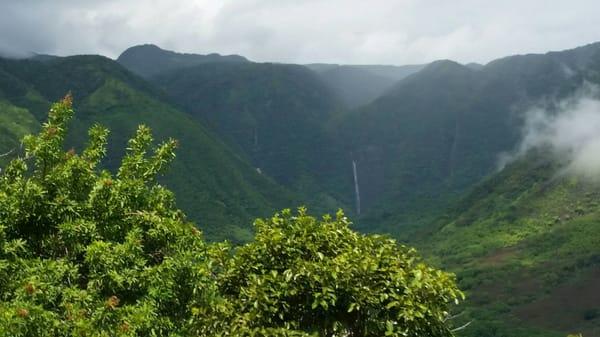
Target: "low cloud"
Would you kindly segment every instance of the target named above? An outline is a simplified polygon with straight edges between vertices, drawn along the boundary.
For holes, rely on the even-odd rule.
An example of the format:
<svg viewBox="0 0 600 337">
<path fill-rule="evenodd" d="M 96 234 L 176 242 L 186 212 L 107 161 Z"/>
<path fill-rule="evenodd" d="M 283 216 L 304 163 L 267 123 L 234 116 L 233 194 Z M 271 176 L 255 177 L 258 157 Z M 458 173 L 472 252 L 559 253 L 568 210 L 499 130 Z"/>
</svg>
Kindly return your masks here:
<svg viewBox="0 0 600 337">
<path fill-rule="evenodd" d="M 534 148 L 548 148 L 556 158 L 565 163 L 565 173 L 578 175 L 600 181 L 600 87 L 587 85 L 570 98 L 536 107 L 526 112 L 523 130 L 523 138 L 516 151 L 509 154 L 503 154 L 500 159 L 500 166 L 503 167 L 508 163 L 522 156 Z"/>
<path fill-rule="evenodd" d="M 164 48 L 183 52 L 241 54 L 253 60 L 303 63 L 318 62 L 395 64 L 425 63 L 439 59 L 485 63 L 500 56 L 570 48 L 600 40 L 600 31 L 597 26 L 600 3 L 596 0 L 572 0 L 567 2 L 540 0 L 512 0 L 483 2 L 474 0 L 445 1 L 433 0 L 321 0 L 151 0 L 2 0 L 0 4 L 0 52 L 13 55 L 25 55 L 32 52 L 65 55 L 91 53 L 116 57 L 125 49 L 135 44 L 154 43 Z"/>
</svg>

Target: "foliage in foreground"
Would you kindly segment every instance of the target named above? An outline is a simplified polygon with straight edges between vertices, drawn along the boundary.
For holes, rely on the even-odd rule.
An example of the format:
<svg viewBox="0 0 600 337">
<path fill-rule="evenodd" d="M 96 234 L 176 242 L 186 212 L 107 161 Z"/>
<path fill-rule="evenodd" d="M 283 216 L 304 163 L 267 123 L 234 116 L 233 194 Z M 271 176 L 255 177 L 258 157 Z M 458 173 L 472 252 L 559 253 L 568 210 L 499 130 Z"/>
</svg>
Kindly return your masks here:
<svg viewBox="0 0 600 337">
<path fill-rule="evenodd" d="M 116 176 L 98 167 L 106 152 L 107 130 L 99 126 L 91 128 L 88 147 L 80 154 L 62 149 L 67 123 L 73 115 L 69 96 L 52 107 L 49 118 L 38 135 L 24 138 L 25 156 L 12 161 L 0 177 L 0 335 L 26 336 L 301 336 L 312 334 L 327 336 L 452 336 L 447 320 L 450 305 L 462 298 L 452 276 L 422 264 L 414 251 L 383 237 L 359 235 L 348 228 L 349 222 L 340 211 L 335 218 L 325 217 L 320 221 L 307 215 L 302 209 L 296 214 L 286 210 L 270 219 L 256 221 L 256 240 L 236 249 L 225 243 L 209 244 L 176 207 L 172 193 L 156 183 L 156 177 L 174 157 L 175 141 L 169 140 L 150 152 L 152 138 L 148 127 L 140 127 L 130 143 Z"/>
</svg>

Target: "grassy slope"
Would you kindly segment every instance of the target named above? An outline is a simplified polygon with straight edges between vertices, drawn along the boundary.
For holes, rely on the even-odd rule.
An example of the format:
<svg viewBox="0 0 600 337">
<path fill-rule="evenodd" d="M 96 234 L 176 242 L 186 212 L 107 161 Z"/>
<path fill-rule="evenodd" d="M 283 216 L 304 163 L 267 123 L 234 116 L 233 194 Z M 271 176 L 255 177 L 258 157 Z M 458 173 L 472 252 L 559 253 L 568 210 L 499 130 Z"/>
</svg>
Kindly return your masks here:
<svg viewBox="0 0 600 337">
<path fill-rule="evenodd" d="M 39 123 L 27 109 L 17 107 L 6 101 L 0 100 L 0 169 L 15 155 L 20 152 L 20 140 L 27 134 L 35 132 L 39 127 Z"/>
<path fill-rule="evenodd" d="M 0 156 L 0 168 L 7 164 L 9 160 L 20 153 L 20 141 L 24 135 L 37 131 L 40 125 L 37 119 L 31 112 L 37 108 L 46 109 L 47 105 L 46 101 L 28 85 L 5 70 L 5 62 L 0 58 Z"/>
<path fill-rule="evenodd" d="M 133 133 L 138 124 L 144 123 L 152 127 L 158 141 L 171 136 L 180 140 L 181 147 L 173 167 L 163 181 L 176 192 L 178 202 L 188 215 L 199 224 L 211 239 L 221 239 L 225 237 L 236 240 L 243 240 L 249 237 L 252 221 L 255 217 L 268 215 L 276 209 L 295 204 L 292 194 L 260 174 L 197 122 L 168 103 L 160 92 L 114 62 L 102 57 L 85 56 L 60 59 L 44 63 L 28 61 L 14 61 L 5 65 L 4 69 L 29 87 L 30 92 L 40 92 L 47 101 L 55 100 L 68 91 L 72 91 L 76 101 L 77 114 L 70 137 L 71 143 L 77 147 L 84 141 L 86 128 L 94 122 L 105 124 L 112 130 L 110 149 L 123 148 L 124 143 Z M 114 168 L 120 155 L 111 150 L 107 165 Z M 36 110 L 34 114 L 42 119 L 45 112 Z M 15 97 L 14 104 L 19 104 L 20 100 Z"/>
<path fill-rule="evenodd" d="M 586 337 L 600 335 L 600 293 L 597 288 L 600 276 L 600 185 L 561 174 L 561 167 L 545 155 L 537 153 L 515 163 L 478 186 L 461 204 L 440 219 L 438 227 L 422 234 L 417 243 L 432 260 L 458 274 L 461 286 L 468 291 L 469 298 L 467 310 L 475 322 L 466 335 L 483 337 L 492 336 L 564 336 L 566 332 L 582 331 Z"/>
</svg>

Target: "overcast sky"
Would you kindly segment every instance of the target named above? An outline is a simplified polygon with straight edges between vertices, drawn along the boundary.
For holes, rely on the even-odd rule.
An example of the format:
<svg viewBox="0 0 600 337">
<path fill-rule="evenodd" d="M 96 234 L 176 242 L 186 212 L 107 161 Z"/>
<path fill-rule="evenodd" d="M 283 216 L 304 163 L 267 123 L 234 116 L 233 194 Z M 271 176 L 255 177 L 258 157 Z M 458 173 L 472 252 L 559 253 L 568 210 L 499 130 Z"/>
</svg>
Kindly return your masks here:
<svg viewBox="0 0 600 337">
<path fill-rule="evenodd" d="M 95 53 L 115 58 L 125 49 L 135 44 L 153 43 L 167 49 L 199 53 L 241 54 L 253 60 L 302 63 L 317 62 L 385 64 L 402 64 L 423 63 L 438 59 L 451 59 L 461 62 L 487 62 L 495 58 L 513 54 L 567 49 L 600 40 L 600 1 L 595 0 L 301 0 L 12 0 L 0 0 L 0 51 L 14 55 L 32 52 L 66 55 Z"/>
</svg>

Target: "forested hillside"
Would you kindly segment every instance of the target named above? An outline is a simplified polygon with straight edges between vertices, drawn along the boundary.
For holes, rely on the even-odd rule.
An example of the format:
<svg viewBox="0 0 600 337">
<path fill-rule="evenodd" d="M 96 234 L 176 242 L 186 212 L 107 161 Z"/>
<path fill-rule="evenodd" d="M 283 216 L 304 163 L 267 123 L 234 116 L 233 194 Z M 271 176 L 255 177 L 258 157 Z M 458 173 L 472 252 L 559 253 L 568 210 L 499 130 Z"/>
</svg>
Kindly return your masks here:
<svg viewBox="0 0 600 337">
<path fill-rule="evenodd" d="M 19 151 L 21 138 L 26 135 L 36 131 L 39 126 L 39 123 L 29 111 L 25 109 L 17 107 L 6 101 L 0 99 L 0 167 L 4 167 L 15 151 Z"/>
<path fill-rule="evenodd" d="M 249 223 L 257 216 L 264 216 L 276 209 L 292 203 L 298 203 L 291 193 L 282 188 L 270 179 L 258 173 L 254 168 L 201 125 L 169 103 L 165 95 L 145 81 L 131 73 L 112 60 L 97 56 L 76 56 L 51 60 L 46 62 L 2 60 L 1 69 L 2 83 L 7 83 L 2 89 L 5 106 L 14 105 L 9 109 L 2 109 L 2 115 L 11 115 L 10 123 L 23 125 L 19 128 L 11 127 L 2 149 L 8 152 L 17 146 L 19 137 L 26 133 L 36 130 L 50 102 L 69 92 L 73 94 L 75 105 L 80 112 L 68 137 L 69 146 L 81 149 L 88 127 L 96 122 L 112 127 L 111 145 L 108 158 L 104 164 L 113 170 L 120 162 L 126 140 L 131 136 L 139 123 L 144 123 L 153 128 L 158 139 L 176 137 L 181 143 L 180 151 L 171 171 L 162 180 L 179 195 L 178 203 L 206 232 L 209 238 L 221 238 L 226 237 L 236 240 L 248 240 L 251 230 Z"/>
<path fill-rule="evenodd" d="M 220 55 L 215 53 L 207 55 L 184 53 L 179 53 L 162 49 L 155 45 L 148 44 L 130 47 L 122 53 L 116 61 L 135 73 L 146 78 L 151 77 L 164 72 L 175 70 L 207 63 L 244 63 L 249 61 L 245 58 L 238 55 Z"/>
<path fill-rule="evenodd" d="M 388 234 L 420 247 L 432 263 L 455 272 L 471 300 L 463 305 L 462 321 L 474 320 L 464 336 L 493 337 L 564 336 L 567 332 L 582 331 L 588 336 L 598 335 L 599 299 L 593 289 L 598 280 L 599 214 L 595 211 L 600 185 L 583 177 L 564 173 L 567 164 L 550 151 L 538 148 L 523 151 L 532 112 L 542 108 L 547 119 L 565 111 L 563 102 L 600 83 L 600 43 L 566 51 L 506 57 L 483 65 L 464 65 L 447 60 L 406 68 L 378 66 L 299 65 L 251 62 L 239 56 L 180 54 L 148 45 L 129 48 L 116 62 L 100 56 L 36 57 L 29 60 L 0 59 L 0 167 L 4 169 L 9 160 L 23 154 L 21 136 L 40 130 L 50 103 L 71 91 L 77 113 L 65 146 L 80 151 L 87 138 L 86 129 L 98 122 L 112 129 L 106 158 L 100 165 L 114 171 L 120 166 L 128 140 L 141 122 L 153 128 L 157 141 L 175 137 L 180 145 L 172 169 L 158 180 L 175 192 L 177 205 L 212 239 L 230 239 L 237 243 L 251 240 L 253 218 L 267 216 L 278 209 L 305 204 L 318 213 L 331 212 L 342 206 L 356 221 L 355 227 L 362 231 Z"/>
<path fill-rule="evenodd" d="M 519 141 L 524 111 L 541 101 L 569 96 L 585 83 L 598 81 L 598 43 L 568 51 L 514 56 L 494 61 L 484 66 L 463 65 L 450 61 L 438 61 L 424 67 L 346 66 L 315 64 L 309 66 L 318 76 L 312 75 L 299 66 L 274 64 L 215 62 L 164 72 L 151 79 L 174 101 L 179 102 L 184 110 L 202 122 L 224 139 L 257 167 L 281 183 L 308 197 L 307 202 L 325 205 L 326 210 L 341 205 L 352 206 L 353 211 L 359 211 L 355 200 L 360 199 L 359 227 L 365 230 L 403 235 L 431 221 L 481 179 L 496 170 L 500 154 L 515 147 Z M 347 110 L 349 98 L 373 103 Z M 356 169 L 357 196 L 353 171 L 354 164 Z M 371 97 L 365 99 L 354 91 Z M 392 85 L 394 78 L 401 80 Z"/>
<path fill-rule="evenodd" d="M 305 0 L 0 1 L 0 337 L 600 337 L 600 28 L 600 0 L 421 1 Z"/>
<path fill-rule="evenodd" d="M 538 55 L 514 56 L 492 62 L 478 70 L 450 61 L 435 62 L 419 72 L 403 80 L 387 93 L 370 104 L 349 113 L 338 123 L 339 137 L 357 164 L 364 215 L 361 219 L 362 229 L 395 233 L 407 232 L 402 226 L 419 226 L 428 222 L 460 195 L 497 168 L 499 155 L 516 147 L 520 139 L 525 111 L 541 102 L 560 99 L 573 94 L 586 83 L 599 83 L 600 43 L 572 50 Z"/>
<path fill-rule="evenodd" d="M 600 208 L 600 184 L 583 177 L 565 173 L 565 165 L 547 150 L 537 149 L 486 180 L 436 222 L 435 226 L 421 233 L 415 241 L 432 260 L 458 274 L 459 282 L 471 300 L 469 315 L 475 323 L 464 335 L 481 337 L 494 336 L 564 336 L 567 332 L 580 331 L 586 336 L 597 336 L 600 332 L 600 294 L 597 287 L 600 280 Z"/>
<path fill-rule="evenodd" d="M 342 206 L 328 190 L 333 184 L 328 181 L 337 179 L 338 172 L 337 167 L 343 152 L 336 148 L 327 130 L 328 121 L 342 108 L 331 92 L 311 71 L 301 66 L 294 65 L 251 63 L 228 64 L 224 63 L 212 63 L 163 73 L 151 79 L 195 119 L 209 127 L 261 171 L 279 183 L 297 192 L 305 198 L 304 202 L 317 205 L 325 212 Z"/>
<path fill-rule="evenodd" d="M 343 212 L 317 220 L 301 208 L 293 214 L 289 209 L 255 222 L 256 235 L 251 242 L 234 248 L 227 243 L 207 243 L 200 232 L 175 205 L 174 194 L 156 181 L 157 176 L 175 159 L 175 150 L 182 144 L 170 138 L 154 147 L 152 131 L 141 124 L 128 142 L 123 159 L 115 174 L 100 168 L 99 164 L 107 152 L 109 130 L 99 124 L 90 127 L 84 149 L 65 151 L 65 138 L 73 116 L 72 96 L 68 96 L 50 107 L 48 118 L 38 133 L 23 137 L 24 154 L 12 160 L 0 177 L 0 335 L 17 337 L 118 336 L 170 337 L 175 336 L 247 336 L 284 337 L 334 336 L 449 337 L 453 335 L 453 322 L 448 319 L 450 310 L 464 298 L 452 275 L 425 265 L 413 250 L 381 236 L 360 234 L 352 231 Z"/>
</svg>

